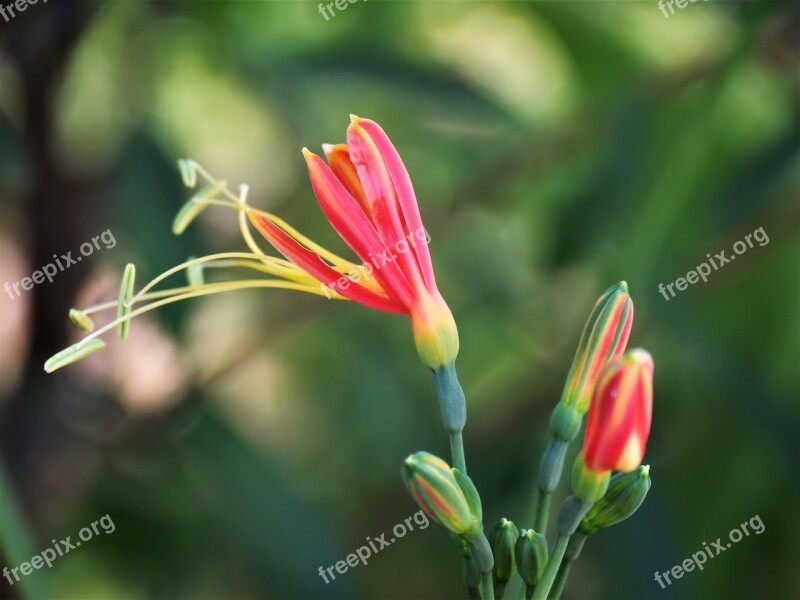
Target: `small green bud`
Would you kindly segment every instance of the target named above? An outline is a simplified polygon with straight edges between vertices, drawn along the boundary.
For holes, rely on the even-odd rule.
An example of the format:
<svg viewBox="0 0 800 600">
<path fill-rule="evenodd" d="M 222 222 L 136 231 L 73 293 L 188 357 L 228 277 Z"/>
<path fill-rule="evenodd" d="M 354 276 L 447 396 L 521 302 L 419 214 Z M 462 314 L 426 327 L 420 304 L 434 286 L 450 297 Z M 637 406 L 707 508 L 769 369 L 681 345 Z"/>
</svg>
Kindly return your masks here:
<svg viewBox="0 0 800 600">
<path fill-rule="evenodd" d="M 606 494 L 593 505 L 582 521 L 580 526 L 581 530 L 588 534 L 595 533 L 598 529 L 612 526 L 632 516 L 643 502 L 651 486 L 651 482 L 648 465 L 643 465 L 634 471 L 626 473 L 618 473 L 612 476 Z"/>
<path fill-rule="evenodd" d="M 496 582 L 505 583 L 509 581 L 513 575 L 516 569 L 515 558 L 515 545 L 519 537 L 519 530 L 512 521 L 502 518 L 493 528 L 489 536 L 489 542 L 494 555 L 494 568 L 493 572 Z"/>
<path fill-rule="evenodd" d="M 402 468 L 402 475 L 407 488 L 421 508 L 436 522 L 441 524 L 454 534 L 463 535 L 469 542 L 481 535 L 482 527 L 480 512 L 480 502 L 468 477 L 451 468 L 441 459 L 427 452 L 419 452 L 408 456 Z M 461 486 L 456 478 L 456 473 L 461 481 Z M 468 490 L 467 495 L 462 486 Z"/>
<path fill-rule="evenodd" d="M 515 556 L 517 565 L 517 569 L 524 582 L 529 586 L 534 586 L 538 584 L 544 572 L 548 558 L 548 549 L 545 537 L 541 534 L 536 532 L 532 529 L 523 529 L 520 534 L 515 546 Z"/>
</svg>

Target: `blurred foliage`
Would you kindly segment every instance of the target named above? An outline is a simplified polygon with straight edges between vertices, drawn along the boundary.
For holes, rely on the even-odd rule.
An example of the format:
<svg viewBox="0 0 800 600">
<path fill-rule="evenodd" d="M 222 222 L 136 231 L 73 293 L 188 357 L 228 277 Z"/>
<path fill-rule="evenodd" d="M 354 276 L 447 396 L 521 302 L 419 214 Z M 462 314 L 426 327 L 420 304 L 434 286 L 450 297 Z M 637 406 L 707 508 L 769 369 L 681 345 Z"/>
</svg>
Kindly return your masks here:
<svg viewBox="0 0 800 600">
<path fill-rule="evenodd" d="M 665 19 L 654 2 L 356 2 L 326 21 L 313 2 L 42 2 L 0 28 L 0 210 L 4 281 L 18 281 L 54 251 L 64 252 L 109 227 L 119 243 L 17 299 L 2 294 L 2 456 L 42 548 L 108 513 L 117 526 L 56 563 L 47 573 L 60 598 L 463 598 L 458 554 L 437 527 L 417 531 L 326 585 L 317 573 L 416 511 L 398 476 L 402 458 L 421 448 L 447 457 L 432 377 L 418 364 L 406 320 L 323 299 L 260 290 L 179 305 L 133 325 L 130 341 L 109 344 L 109 358 L 44 377 L 40 361 L 67 340 L 67 308 L 99 295 L 111 298 L 125 262 L 133 259 L 143 280 L 193 255 L 242 248 L 232 215 L 209 210 L 179 239 L 170 234 L 171 219 L 185 197 L 174 161 L 189 156 L 234 185 L 250 183 L 252 204 L 279 213 L 313 239 L 343 249 L 314 202 L 299 149 L 343 140 L 349 112 L 378 120 L 392 138 L 413 176 L 441 288 L 456 317 L 461 335 L 460 373 L 471 410 L 465 436 L 470 473 L 481 491 L 487 524 L 505 515 L 523 527 L 548 415 L 560 392 L 581 328 L 594 299 L 613 281 L 627 279 L 637 308 L 631 344 L 648 348 L 656 359 L 656 413 L 648 454 L 654 487 L 636 517 L 591 539 L 567 586 L 567 598 L 788 598 L 800 595 L 796 568 L 800 346 L 798 5 L 778 2 L 697 2 Z M 767 529 L 662 591 L 652 578 L 758 513 Z M 770 244 L 756 247 L 667 303 L 657 290 L 761 226 Z M 59 59 L 44 89 L 34 84 Z M 2 580 L 4 598 L 21 594 Z"/>
</svg>

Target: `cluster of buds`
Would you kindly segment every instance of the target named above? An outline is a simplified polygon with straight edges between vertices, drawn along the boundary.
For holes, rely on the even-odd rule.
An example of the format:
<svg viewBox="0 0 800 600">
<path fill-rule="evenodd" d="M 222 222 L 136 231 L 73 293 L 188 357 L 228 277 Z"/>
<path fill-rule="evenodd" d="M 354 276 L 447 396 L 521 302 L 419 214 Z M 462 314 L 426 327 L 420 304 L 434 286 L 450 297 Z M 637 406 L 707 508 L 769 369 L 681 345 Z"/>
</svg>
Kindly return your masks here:
<svg viewBox="0 0 800 600">
<path fill-rule="evenodd" d="M 578 434 L 583 416 L 587 411 L 597 381 L 602 369 L 625 350 L 632 324 L 634 310 L 626 282 L 622 281 L 608 288 L 596 302 L 584 327 L 572 365 L 560 400 L 553 412 L 549 423 L 550 439 L 539 466 L 537 484 L 541 495 L 549 495 L 555 490 L 561 475 L 567 444 Z"/>
<path fill-rule="evenodd" d="M 584 414 L 588 412 L 583 451 L 573 467 L 572 483 L 575 496 L 588 505 L 604 496 L 611 470 L 631 471 L 641 463 L 651 423 L 653 360 L 645 350 L 625 351 L 632 325 L 633 305 L 625 281 L 611 287 L 598 299 L 587 321 L 560 401 L 554 410 L 550 422 L 551 438 L 541 460 L 537 482 L 541 495 L 549 495 L 555 489 L 561 474 L 567 444 L 578 432 Z"/>
<path fill-rule="evenodd" d="M 466 474 L 455 468 L 451 468 L 445 461 L 427 452 L 418 452 L 407 457 L 401 471 L 403 479 L 410 493 L 420 507 L 433 521 L 442 525 L 454 536 L 465 557 L 469 559 L 480 574 L 491 574 L 494 566 L 493 553 L 486 537 L 483 532 L 481 499 L 473 482 Z"/>
<path fill-rule="evenodd" d="M 613 525 L 631 516 L 638 508 L 650 488 L 649 467 L 641 467 L 652 419 L 652 383 L 654 368 L 650 353 L 640 349 L 625 351 L 632 324 L 633 306 L 625 281 L 608 288 L 596 303 L 585 327 L 563 394 L 550 419 L 551 438 L 540 465 L 538 485 L 541 494 L 550 495 L 559 481 L 568 442 L 576 436 L 585 414 L 587 419 L 582 449 L 572 466 L 571 493 L 564 502 L 558 516 L 559 541 L 551 554 L 545 537 L 546 513 L 537 515 L 536 528 L 519 530 L 509 519 L 501 519 L 491 531 L 489 538 L 494 598 L 502 598 L 507 585 L 516 572 L 524 580 L 528 598 L 547 598 L 560 567 L 566 570 L 579 553 L 587 536 L 601 528 Z M 465 580 L 471 588 L 477 579 L 475 571 L 486 572 L 486 562 L 477 556 L 484 552 L 473 545 L 482 538 L 482 515 L 479 495 L 471 480 L 463 473 L 430 454 L 419 453 L 409 457 L 403 469 L 406 485 L 422 508 L 456 537 L 465 557 Z"/>
<path fill-rule="evenodd" d="M 566 441 L 568 437 L 553 427 L 574 418 L 577 422 L 570 423 L 570 434 L 579 427 L 580 417 L 588 409 L 583 448 L 574 461 L 571 480 L 572 494 L 565 499 L 558 514 L 558 542 L 543 575 L 541 584 L 533 596 L 534 600 L 546 600 L 559 574 L 560 578 L 553 597 L 558 597 L 571 561 L 579 553 L 586 535 L 598 528 L 608 526 L 626 518 L 637 509 L 649 489 L 649 467 L 640 468 L 649 434 L 652 419 L 653 381 L 654 364 L 649 352 L 639 349 L 624 352 L 631 325 L 632 305 L 624 283 L 611 289 L 600 300 L 588 322 L 561 402 L 554 412 L 551 427 L 554 439 Z M 544 479 L 552 491 L 560 476 L 561 464 L 556 464 Z M 540 503 L 537 507 L 537 524 L 546 523 L 546 509 L 542 512 L 542 473 L 540 469 Z M 599 333 L 595 343 L 586 342 L 588 330 L 590 341 L 595 331 Z M 610 488 L 613 470 L 621 472 L 614 480 L 614 488 Z M 548 453 L 547 449 L 541 465 L 547 467 Z M 564 559 L 568 548 L 573 558 Z M 567 443 L 561 442 L 559 449 L 563 450 Z M 580 526 L 583 532 L 575 536 Z"/>
</svg>

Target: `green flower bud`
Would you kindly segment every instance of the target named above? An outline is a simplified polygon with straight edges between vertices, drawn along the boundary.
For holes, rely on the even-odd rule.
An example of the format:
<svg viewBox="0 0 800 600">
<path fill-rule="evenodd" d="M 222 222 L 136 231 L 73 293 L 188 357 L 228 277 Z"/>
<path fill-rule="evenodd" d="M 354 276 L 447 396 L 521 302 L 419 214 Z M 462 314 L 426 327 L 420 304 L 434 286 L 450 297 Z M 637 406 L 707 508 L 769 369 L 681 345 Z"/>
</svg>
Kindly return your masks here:
<svg viewBox="0 0 800 600">
<path fill-rule="evenodd" d="M 523 529 L 520 534 L 515 546 L 515 554 L 518 572 L 527 586 L 534 586 L 538 584 L 544 572 L 548 557 L 548 549 L 545 537 L 541 534 L 536 532 L 532 529 Z"/>
<path fill-rule="evenodd" d="M 612 476 L 605 496 L 594 504 L 582 521 L 580 526 L 581 530 L 587 534 L 595 533 L 598 529 L 612 526 L 632 516 L 643 502 L 651 486 L 651 480 L 649 476 L 649 466 L 643 465 L 634 471 L 626 473 L 618 473 Z"/>
<path fill-rule="evenodd" d="M 489 542 L 494 555 L 494 566 L 493 573 L 496 582 L 505 583 L 509 581 L 513 575 L 516 567 L 514 554 L 515 550 L 515 545 L 519 537 L 519 530 L 512 521 L 502 518 L 493 528 L 489 536 Z"/>
<path fill-rule="evenodd" d="M 472 483 L 467 476 L 450 467 L 441 459 L 427 452 L 419 452 L 408 456 L 402 468 L 402 475 L 407 488 L 421 508 L 436 522 L 441 524 L 454 534 L 464 535 L 470 542 L 482 533 L 482 525 L 480 511 L 480 500 Z"/>
</svg>

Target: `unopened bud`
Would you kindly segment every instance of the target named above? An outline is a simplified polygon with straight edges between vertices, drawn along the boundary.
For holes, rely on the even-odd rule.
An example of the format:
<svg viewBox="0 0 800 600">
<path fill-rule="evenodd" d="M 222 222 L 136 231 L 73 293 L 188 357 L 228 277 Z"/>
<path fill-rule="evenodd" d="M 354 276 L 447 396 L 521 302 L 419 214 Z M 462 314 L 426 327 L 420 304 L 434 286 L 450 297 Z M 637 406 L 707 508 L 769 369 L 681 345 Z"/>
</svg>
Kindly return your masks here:
<svg viewBox="0 0 800 600">
<path fill-rule="evenodd" d="M 515 556 L 517 565 L 517 569 L 524 582 L 529 586 L 534 586 L 538 584 L 544 572 L 548 558 L 548 551 L 546 539 L 541 533 L 537 533 L 532 529 L 523 529 L 520 534 L 515 546 Z"/>
<path fill-rule="evenodd" d="M 575 407 L 581 415 L 585 414 L 588 408 L 594 386 L 600 371 L 607 362 L 623 352 L 626 346 L 633 319 L 633 304 L 628 291 L 627 285 L 624 281 L 609 287 L 597 301 L 585 325 L 573 363 L 568 376 L 562 397 L 562 401 Z"/>
<path fill-rule="evenodd" d="M 494 555 L 494 564 L 493 573 L 496 582 L 505 583 L 509 581 L 515 572 L 515 546 L 519 537 L 519 530 L 512 521 L 502 518 L 493 528 L 489 536 L 489 542 Z"/>
<path fill-rule="evenodd" d="M 649 474 L 650 466 L 643 465 L 634 471 L 625 473 L 618 473 L 612 476 L 606 494 L 593 505 L 580 524 L 580 529 L 587 534 L 595 533 L 598 529 L 612 526 L 632 516 L 643 502 L 651 486 L 651 480 Z"/>
<path fill-rule="evenodd" d="M 481 534 L 482 527 L 478 494 L 468 477 L 454 469 L 438 457 L 426 452 L 419 452 L 409 456 L 405 461 L 402 470 L 402 475 L 407 488 L 421 508 L 436 522 L 440 523 L 453 533 L 464 536 L 470 540 Z"/>
</svg>

